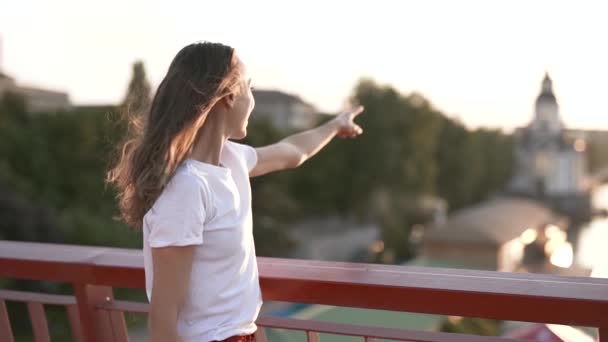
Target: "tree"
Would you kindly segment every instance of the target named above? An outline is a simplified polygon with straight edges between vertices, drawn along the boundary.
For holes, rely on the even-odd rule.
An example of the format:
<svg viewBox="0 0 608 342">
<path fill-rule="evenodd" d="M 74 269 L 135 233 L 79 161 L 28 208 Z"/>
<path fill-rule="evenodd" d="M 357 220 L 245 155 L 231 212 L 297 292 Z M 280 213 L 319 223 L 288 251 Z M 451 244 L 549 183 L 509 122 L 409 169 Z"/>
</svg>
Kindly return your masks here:
<svg viewBox="0 0 608 342">
<path fill-rule="evenodd" d="M 133 65 L 132 77 L 122 105 L 124 110 L 130 113 L 140 114 L 148 110 L 151 103 L 151 88 L 146 76 L 144 65 L 142 61 L 136 61 Z"/>
<path fill-rule="evenodd" d="M 448 202 L 451 210 L 461 208 L 472 203 L 482 172 L 482 160 L 479 154 L 479 146 L 465 126 L 454 120 L 446 117 L 442 120 L 441 131 L 439 138 L 437 152 L 436 156 L 438 164 L 438 175 L 437 184 L 438 194 Z"/>
<path fill-rule="evenodd" d="M 444 117 L 442 124 L 436 155 L 439 170 L 437 182 L 439 195 L 449 203 L 450 211 L 477 203 L 485 199 L 490 195 L 501 190 L 510 177 L 513 164 L 513 149 L 512 138 L 498 130 L 480 128 L 473 131 L 468 130 L 464 125 L 452 119 Z"/>
<path fill-rule="evenodd" d="M 490 336 L 498 336 L 500 332 L 501 321 L 489 319 L 463 317 L 451 316 L 443 321 L 440 327 L 440 331 L 444 332 L 475 335 Z"/>
<path fill-rule="evenodd" d="M 8 121 L 19 123 L 23 123 L 27 121 L 27 108 L 25 98 L 21 95 L 10 91 L 6 91 L 0 98 L 0 124 L 4 124 L 6 125 Z"/>
<path fill-rule="evenodd" d="M 293 174 L 284 172 L 251 179 L 253 220 L 256 253 L 261 256 L 279 257 L 288 255 L 289 251 L 295 247 L 296 242 L 289 238 L 286 226 L 295 219 L 299 208 L 296 199 L 290 190 L 289 182 Z M 256 120 L 251 123 L 248 129 L 250 133 L 243 142 L 252 146 L 262 146 L 277 142 L 283 135 L 267 120 Z"/>
<path fill-rule="evenodd" d="M 364 105 L 367 111 L 358 119 L 366 132 L 359 138 L 344 145 L 346 159 L 342 172 L 344 184 L 340 184 L 345 190 L 343 199 L 359 217 L 370 218 L 382 225 L 382 233 L 387 251 L 394 255 L 396 261 L 402 261 L 411 256 L 409 237 L 412 225 L 423 223 L 427 218 L 423 202 L 434 194 L 436 185 L 437 165 L 435 158 L 440 125 L 441 114 L 423 97 L 417 94 L 403 95 L 390 86 L 380 86 L 369 80 L 363 80 L 355 87 L 352 102 Z"/>
</svg>

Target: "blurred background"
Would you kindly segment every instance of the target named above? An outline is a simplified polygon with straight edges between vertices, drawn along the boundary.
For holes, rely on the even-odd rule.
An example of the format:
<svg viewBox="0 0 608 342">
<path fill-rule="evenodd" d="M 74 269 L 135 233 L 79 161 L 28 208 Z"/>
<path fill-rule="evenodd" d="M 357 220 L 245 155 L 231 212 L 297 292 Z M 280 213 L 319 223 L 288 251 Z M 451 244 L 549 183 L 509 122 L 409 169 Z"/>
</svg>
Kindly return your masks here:
<svg viewBox="0 0 608 342">
<path fill-rule="evenodd" d="M 298 169 L 252 179 L 255 241 L 258 256 L 557 274 L 584 277 L 608 277 L 608 254 L 602 247 L 608 240 L 608 119 L 605 102 L 608 50 L 602 42 L 608 30 L 607 7 L 601 2 L 525 2 L 443 1 L 273 2 L 31 1 L 1 1 L 0 6 L 0 239 L 131 248 L 142 248 L 142 236 L 118 221 L 113 189 L 103 184 L 116 145 L 125 134 L 124 108 L 146 108 L 176 51 L 188 43 L 204 40 L 221 42 L 235 47 L 252 77 L 256 104 L 245 143 L 259 147 L 326 121 L 349 105 L 360 103 L 367 109 L 357 120 L 366 132 L 356 140 L 334 140 L 324 151 Z M 496 335 L 515 328 L 515 323 L 327 307 L 268 303 L 264 312 L 278 315 L 404 327 Z M 66 291 L 58 285 L 0 279 L 1 287 L 52 292 Z M 130 321 L 135 338 L 146 332 L 141 318 Z M 279 331 L 272 338 L 289 341 L 300 338 Z M 25 341 L 28 325 L 14 323 Z M 50 330 L 60 339 L 63 327 L 59 324 Z M 124 296 L 145 299 L 140 292 Z M 26 314 L 17 304 L 11 310 Z"/>
</svg>

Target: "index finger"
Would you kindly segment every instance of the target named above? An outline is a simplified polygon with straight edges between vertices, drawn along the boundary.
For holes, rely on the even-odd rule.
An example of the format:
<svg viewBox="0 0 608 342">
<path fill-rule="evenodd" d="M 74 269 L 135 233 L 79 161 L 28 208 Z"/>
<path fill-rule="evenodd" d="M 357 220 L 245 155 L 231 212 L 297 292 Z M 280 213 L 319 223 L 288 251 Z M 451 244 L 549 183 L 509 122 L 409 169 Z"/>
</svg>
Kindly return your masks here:
<svg viewBox="0 0 608 342">
<path fill-rule="evenodd" d="M 358 106 L 350 111 L 350 113 L 353 118 L 357 116 L 364 111 L 364 107 L 361 105 Z"/>
</svg>

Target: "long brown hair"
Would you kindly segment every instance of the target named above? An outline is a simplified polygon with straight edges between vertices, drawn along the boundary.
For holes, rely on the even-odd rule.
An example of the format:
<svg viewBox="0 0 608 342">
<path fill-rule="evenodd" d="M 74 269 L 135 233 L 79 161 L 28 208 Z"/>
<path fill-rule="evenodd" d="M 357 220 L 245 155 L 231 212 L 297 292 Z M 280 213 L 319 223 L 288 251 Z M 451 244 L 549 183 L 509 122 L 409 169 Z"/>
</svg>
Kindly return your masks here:
<svg viewBox="0 0 608 342">
<path fill-rule="evenodd" d="M 234 53 L 234 49 L 223 44 L 204 42 L 189 45 L 180 50 L 174 58 L 165 77 L 159 85 L 148 112 L 130 119 L 129 132 L 124 143 L 119 146 L 117 161 L 107 174 L 107 182 L 114 185 L 118 191 L 117 197 L 121 218 L 134 229 L 142 229 L 143 217 L 160 195 L 180 164 L 192 150 L 198 133 L 212 107 L 224 96 L 238 93 L 241 76 L 241 68 Z"/>
</svg>

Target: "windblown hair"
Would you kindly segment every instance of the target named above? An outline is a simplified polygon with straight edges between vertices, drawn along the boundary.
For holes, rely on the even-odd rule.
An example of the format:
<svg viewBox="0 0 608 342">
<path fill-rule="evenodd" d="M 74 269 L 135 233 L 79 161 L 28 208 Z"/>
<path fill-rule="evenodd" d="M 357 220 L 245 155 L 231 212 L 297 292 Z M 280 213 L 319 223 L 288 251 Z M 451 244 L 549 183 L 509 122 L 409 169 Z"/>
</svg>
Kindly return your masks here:
<svg viewBox="0 0 608 342">
<path fill-rule="evenodd" d="M 199 131 L 213 106 L 223 97 L 230 94 L 238 94 L 242 71 L 231 47 L 217 43 L 202 42 L 185 46 L 174 58 L 166 75 L 158 87 L 149 110 L 142 114 L 129 118 L 129 127 L 127 137 L 117 150 L 116 162 L 107 173 L 106 182 L 113 185 L 118 191 L 117 198 L 121 218 L 131 227 L 137 230 L 142 229 L 144 216 L 158 198 L 182 161 L 187 158 L 193 147 Z"/>
</svg>

